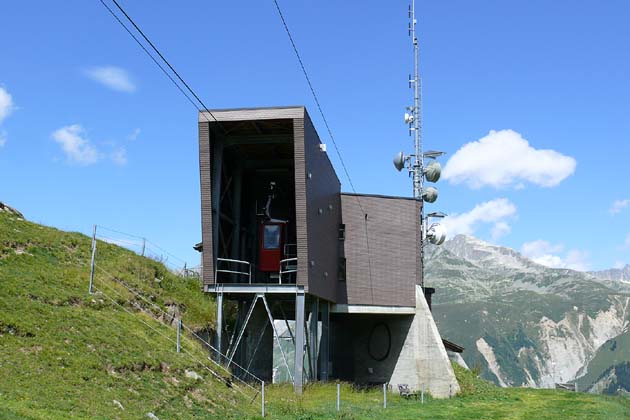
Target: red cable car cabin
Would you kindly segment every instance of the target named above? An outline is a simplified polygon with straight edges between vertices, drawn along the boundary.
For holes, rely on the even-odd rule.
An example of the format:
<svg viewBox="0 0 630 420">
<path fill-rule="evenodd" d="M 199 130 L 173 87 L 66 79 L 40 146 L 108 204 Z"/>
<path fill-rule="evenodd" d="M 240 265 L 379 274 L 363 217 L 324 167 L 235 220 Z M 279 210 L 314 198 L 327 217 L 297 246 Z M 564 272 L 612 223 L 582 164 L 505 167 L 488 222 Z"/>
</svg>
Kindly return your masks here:
<svg viewBox="0 0 630 420">
<path fill-rule="evenodd" d="M 278 273 L 280 270 L 280 262 L 282 258 L 282 251 L 284 243 L 284 223 L 272 222 L 264 222 L 260 224 L 259 245 L 260 252 L 259 257 L 259 270 L 263 272 L 273 272 Z"/>
</svg>

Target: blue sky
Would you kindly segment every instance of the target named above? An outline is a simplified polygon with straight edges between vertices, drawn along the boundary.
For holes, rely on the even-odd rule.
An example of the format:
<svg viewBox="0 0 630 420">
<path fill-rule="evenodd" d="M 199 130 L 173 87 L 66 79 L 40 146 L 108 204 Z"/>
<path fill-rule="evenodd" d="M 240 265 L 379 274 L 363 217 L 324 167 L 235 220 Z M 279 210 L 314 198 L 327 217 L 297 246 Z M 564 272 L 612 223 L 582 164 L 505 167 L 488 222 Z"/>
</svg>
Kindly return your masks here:
<svg viewBox="0 0 630 420">
<path fill-rule="evenodd" d="M 424 95 L 425 148 L 444 150 L 445 178 L 438 183 L 440 198 L 427 208 L 453 215 L 446 223 L 454 232 L 465 232 L 521 251 L 543 263 L 585 269 L 602 269 L 630 262 L 630 194 L 628 160 L 630 153 L 630 57 L 628 53 L 630 6 L 627 1 L 536 1 L 520 2 L 459 0 L 446 2 L 417 2 Z M 89 232 L 93 222 L 146 237 L 192 264 L 199 259 L 190 246 L 200 240 L 200 218 L 196 112 L 96 0 L 63 2 L 5 2 L 1 5 L 0 92 L 0 200 L 19 208 L 29 219 L 65 229 Z M 280 1 L 358 192 L 411 195 L 411 181 L 393 169 L 390 156 L 413 148 L 401 116 L 412 98 L 406 79 L 412 69 L 410 40 L 407 35 L 407 2 Z M 330 143 L 271 0 L 239 2 L 189 1 L 185 2 L 125 1 L 121 2 L 210 108 L 305 104 L 324 142 Z M 329 151 L 345 190 L 350 189 L 331 146 Z"/>
</svg>

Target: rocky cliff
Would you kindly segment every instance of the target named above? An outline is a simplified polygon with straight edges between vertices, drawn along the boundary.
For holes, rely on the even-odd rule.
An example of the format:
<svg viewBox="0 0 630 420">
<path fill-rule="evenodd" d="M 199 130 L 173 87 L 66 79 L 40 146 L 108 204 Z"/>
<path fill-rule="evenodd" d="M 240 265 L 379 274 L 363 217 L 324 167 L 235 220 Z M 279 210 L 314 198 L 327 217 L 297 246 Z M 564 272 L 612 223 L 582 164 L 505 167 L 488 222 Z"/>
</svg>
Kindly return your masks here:
<svg viewBox="0 0 630 420">
<path fill-rule="evenodd" d="M 459 235 L 439 247 L 428 247 L 426 261 L 425 284 L 438 290 L 434 296 L 434 315 L 443 336 L 466 347 L 463 355 L 467 365 L 480 367 L 485 377 L 502 386 L 552 387 L 556 382 L 569 382 L 587 374 L 589 363 L 604 344 L 624 333 L 630 323 L 630 289 L 627 284 L 608 278 L 598 278 L 591 274 L 564 269 L 552 269 L 535 263 L 511 249 L 492 245 L 472 237 Z M 586 386 L 592 386 L 593 379 Z"/>
</svg>

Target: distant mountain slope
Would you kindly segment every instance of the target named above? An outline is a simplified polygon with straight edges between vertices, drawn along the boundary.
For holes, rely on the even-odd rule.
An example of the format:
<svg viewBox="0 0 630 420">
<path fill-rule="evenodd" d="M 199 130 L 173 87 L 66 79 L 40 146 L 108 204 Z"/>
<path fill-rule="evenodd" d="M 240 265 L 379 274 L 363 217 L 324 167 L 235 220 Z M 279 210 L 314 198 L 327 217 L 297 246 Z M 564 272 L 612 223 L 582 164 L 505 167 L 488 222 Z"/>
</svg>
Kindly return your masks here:
<svg viewBox="0 0 630 420">
<path fill-rule="evenodd" d="M 176 334 L 174 329 L 150 317 L 147 303 L 137 299 L 115 282 L 109 281 L 98 269 L 95 284 L 115 301 L 100 293 L 88 294 L 90 250 L 91 239 L 81 234 L 65 232 L 28 222 L 6 211 L 0 212 L 0 418 L 57 419 L 113 418 L 146 418 L 151 413 L 161 419 L 187 418 L 240 418 L 251 406 L 235 390 L 218 381 L 201 363 L 207 355 L 197 342 L 185 338 L 182 346 L 198 360 L 193 359 L 186 353 L 177 353 L 174 342 Z M 198 281 L 174 276 L 162 264 L 111 244 L 98 242 L 98 265 L 153 303 L 174 308 L 187 324 L 194 328 L 206 328 L 213 324 L 214 302 L 199 292 Z"/>
<path fill-rule="evenodd" d="M 621 281 L 630 283 L 630 265 L 626 265 L 621 268 L 615 268 L 606 270 L 590 272 L 590 274 L 598 278 L 606 280 Z"/>
<path fill-rule="evenodd" d="M 603 392 L 608 393 L 626 393 L 630 392 L 630 330 L 626 329 L 622 334 L 609 340 L 600 347 L 595 354 L 584 370 L 584 375 L 580 377 L 577 381 L 579 389 L 597 393 Z"/>
<path fill-rule="evenodd" d="M 459 235 L 439 247 L 428 247 L 425 272 L 426 285 L 437 289 L 434 299 L 434 316 L 443 335 L 467 348 L 463 354 L 468 366 L 482 366 L 485 377 L 505 386 L 551 387 L 556 382 L 567 382 L 575 379 L 605 342 L 621 334 L 630 322 L 630 290 L 626 285 L 596 278 L 590 274 L 564 269 L 553 269 L 534 263 L 511 249 L 492 245 L 468 236 Z"/>
</svg>

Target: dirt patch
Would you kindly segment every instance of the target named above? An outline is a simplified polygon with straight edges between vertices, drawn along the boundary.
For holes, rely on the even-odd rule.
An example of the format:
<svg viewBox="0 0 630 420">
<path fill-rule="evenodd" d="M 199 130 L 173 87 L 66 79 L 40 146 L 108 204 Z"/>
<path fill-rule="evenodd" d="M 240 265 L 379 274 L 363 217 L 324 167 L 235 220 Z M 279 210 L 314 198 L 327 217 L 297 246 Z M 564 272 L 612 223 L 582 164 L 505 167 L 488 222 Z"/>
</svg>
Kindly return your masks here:
<svg viewBox="0 0 630 420">
<path fill-rule="evenodd" d="M 6 334 L 8 335 L 12 335 L 20 337 L 30 338 L 35 337 L 35 334 L 22 328 L 14 324 L 6 323 L 0 320 L 0 337 Z"/>
<path fill-rule="evenodd" d="M 36 345 L 29 348 L 20 348 L 19 351 L 25 354 L 37 354 L 43 350 L 43 347 L 38 345 Z"/>
</svg>

